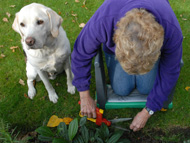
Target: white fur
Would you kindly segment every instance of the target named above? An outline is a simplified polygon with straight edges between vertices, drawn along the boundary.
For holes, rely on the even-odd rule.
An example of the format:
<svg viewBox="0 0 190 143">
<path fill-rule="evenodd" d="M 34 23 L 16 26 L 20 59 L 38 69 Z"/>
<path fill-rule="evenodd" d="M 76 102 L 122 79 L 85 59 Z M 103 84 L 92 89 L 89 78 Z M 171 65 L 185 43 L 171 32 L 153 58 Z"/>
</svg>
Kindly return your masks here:
<svg viewBox="0 0 190 143">
<path fill-rule="evenodd" d="M 62 19 L 58 14 L 51 9 L 43 5 L 35 3 L 26 6 L 21 9 L 16 15 L 12 28 L 21 35 L 21 41 L 22 45 L 27 57 L 26 68 L 27 72 L 28 96 L 32 99 L 36 95 L 36 91 L 33 84 L 33 80 L 39 77 L 43 82 L 47 90 L 50 99 L 53 103 L 57 102 L 58 97 L 54 89 L 50 83 L 48 78 L 54 79 L 58 73 L 62 73 L 63 70 L 65 70 L 67 77 L 67 84 L 68 88 L 67 91 L 72 94 L 76 93 L 75 92 L 75 88 L 72 84 L 73 75 L 71 71 L 70 62 L 70 56 L 71 52 L 70 45 L 69 41 L 63 28 L 61 27 Z M 35 39 L 35 44 L 31 46 L 28 46 L 25 41 L 27 37 L 31 37 Z M 41 24 L 37 24 L 38 19 L 44 22 Z M 25 25 L 21 27 L 21 23 Z"/>
</svg>

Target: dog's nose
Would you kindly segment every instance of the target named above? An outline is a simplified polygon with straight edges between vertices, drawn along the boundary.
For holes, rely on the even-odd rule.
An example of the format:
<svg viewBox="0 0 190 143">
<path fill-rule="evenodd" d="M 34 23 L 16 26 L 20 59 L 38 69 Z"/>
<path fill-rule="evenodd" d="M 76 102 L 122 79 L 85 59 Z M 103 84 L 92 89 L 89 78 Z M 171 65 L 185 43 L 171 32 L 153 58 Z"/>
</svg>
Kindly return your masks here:
<svg viewBox="0 0 190 143">
<path fill-rule="evenodd" d="M 35 43 L 35 39 L 31 37 L 27 37 L 25 41 L 28 46 L 33 46 Z"/>
</svg>

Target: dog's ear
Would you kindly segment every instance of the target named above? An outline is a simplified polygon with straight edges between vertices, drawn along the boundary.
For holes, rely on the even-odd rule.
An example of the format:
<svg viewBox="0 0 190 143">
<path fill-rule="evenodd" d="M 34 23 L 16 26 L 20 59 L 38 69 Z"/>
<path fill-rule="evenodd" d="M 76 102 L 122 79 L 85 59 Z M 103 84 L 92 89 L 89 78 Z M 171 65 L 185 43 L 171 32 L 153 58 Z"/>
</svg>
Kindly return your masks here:
<svg viewBox="0 0 190 143">
<path fill-rule="evenodd" d="M 51 31 L 51 33 L 53 37 L 57 37 L 59 33 L 59 27 L 60 27 L 63 20 L 57 13 L 50 9 L 46 9 L 48 10 L 46 11 L 50 21 Z"/>
<path fill-rule="evenodd" d="M 21 33 L 19 28 L 18 17 L 19 17 L 17 12 L 15 15 L 14 23 L 13 21 L 12 27 L 15 31 L 21 35 Z"/>
<path fill-rule="evenodd" d="M 22 42 L 24 40 L 23 37 L 23 35 L 21 31 L 20 32 L 19 23 L 19 13 L 17 13 L 16 12 L 14 21 L 12 25 L 13 30 L 20 34 Z"/>
</svg>

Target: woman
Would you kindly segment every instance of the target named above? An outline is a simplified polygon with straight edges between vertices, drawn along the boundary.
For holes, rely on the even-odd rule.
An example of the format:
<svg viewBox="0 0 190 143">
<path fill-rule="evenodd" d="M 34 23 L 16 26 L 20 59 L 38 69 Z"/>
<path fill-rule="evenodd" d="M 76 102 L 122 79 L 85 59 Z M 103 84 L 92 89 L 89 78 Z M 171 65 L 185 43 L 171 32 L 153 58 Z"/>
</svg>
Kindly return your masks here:
<svg viewBox="0 0 190 143">
<path fill-rule="evenodd" d="M 81 106 L 81 114 L 86 116 L 96 118 L 95 108 L 96 106 L 94 101 L 90 96 L 90 83 L 91 73 L 90 75 L 92 58 L 96 55 L 99 48 L 101 48 L 101 44 L 103 43 L 103 49 L 105 53 L 108 72 L 112 87 L 115 93 L 122 96 L 127 96 L 134 88 L 138 89 L 141 94 L 148 94 L 146 106 L 142 111 L 137 114 L 130 126 L 133 131 L 137 131 L 144 127 L 147 121 L 153 113 L 160 110 L 176 83 L 180 72 L 180 62 L 182 55 L 182 42 L 183 38 L 180 26 L 174 13 L 167 0 L 107 0 L 102 4 L 85 26 L 79 35 L 75 43 L 73 52 L 72 53 L 72 69 L 74 76 L 73 85 L 75 85 L 80 94 Z"/>
</svg>

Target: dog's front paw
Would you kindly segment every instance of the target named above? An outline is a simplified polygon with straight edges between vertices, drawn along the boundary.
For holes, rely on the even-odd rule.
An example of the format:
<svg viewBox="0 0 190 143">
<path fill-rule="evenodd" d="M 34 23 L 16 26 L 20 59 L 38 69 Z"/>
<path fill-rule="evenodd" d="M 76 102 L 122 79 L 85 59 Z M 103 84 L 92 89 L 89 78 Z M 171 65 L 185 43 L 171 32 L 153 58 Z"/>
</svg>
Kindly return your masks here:
<svg viewBox="0 0 190 143">
<path fill-rule="evenodd" d="M 69 92 L 71 94 L 75 94 L 75 86 L 71 85 L 72 86 L 68 86 L 68 88 L 67 92 Z"/>
<path fill-rule="evenodd" d="M 49 95 L 50 102 L 51 100 L 53 103 L 57 103 L 58 97 L 56 93 L 55 92 L 50 94 Z"/>
<path fill-rule="evenodd" d="M 32 98 L 36 95 L 36 91 L 35 88 L 31 87 L 33 88 L 29 88 L 28 93 L 29 98 L 32 99 L 34 99 Z"/>
</svg>

